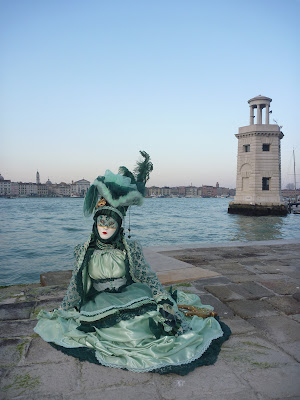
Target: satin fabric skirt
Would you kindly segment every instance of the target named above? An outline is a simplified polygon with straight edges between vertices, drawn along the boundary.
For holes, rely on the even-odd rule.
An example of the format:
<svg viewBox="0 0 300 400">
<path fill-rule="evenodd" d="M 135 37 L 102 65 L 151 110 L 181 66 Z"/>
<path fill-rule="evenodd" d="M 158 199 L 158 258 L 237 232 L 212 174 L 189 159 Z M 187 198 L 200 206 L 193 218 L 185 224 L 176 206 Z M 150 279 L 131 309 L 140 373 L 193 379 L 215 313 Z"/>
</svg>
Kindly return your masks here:
<svg viewBox="0 0 300 400">
<path fill-rule="evenodd" d="M 201 357 L 213 340 L 222 336 L 223 332 L 217 320 L 211 317 L 205 319 L 195 316 L 191 318 L 183 317 L 184 333 L 178 336 L 163 335 L 157 339 L 149 327 L 149 317 L 156 322 L 161 322 L 162 315 L 156 310 L 149 311 L 115 323 L 111 326 L 104 328 L 95 327 L 93 332 L 85 332 L 78 329 L 82 323 L 91 323 L 100 321 L 108 316 L 113 316 L 123 310 L 131 310 L 134 315 L 134 310 L 148 304 L 155 304 L 149 288 L 145 285 L 139 283 L 135 283 L 125 288 L 121 293 L 99 293 L 94 300 L 87 303 L 79 312 L 74 309 L 69 311 L 57 310 L 51 312 L 41 311 L 38 316 L 38 323 L 34 330 L 46 341 L 67 348 L 86 348 L 93 349 L 99 364 L 117 368 L 123 368 L 137 372 L 145 372 L 168 366 L 174 366 L 187 364 Z M 187 304 L 210 309 L 213 307 L 202 305 L 198 296 L 178 291 L 178 304 Z"/>
</svg>

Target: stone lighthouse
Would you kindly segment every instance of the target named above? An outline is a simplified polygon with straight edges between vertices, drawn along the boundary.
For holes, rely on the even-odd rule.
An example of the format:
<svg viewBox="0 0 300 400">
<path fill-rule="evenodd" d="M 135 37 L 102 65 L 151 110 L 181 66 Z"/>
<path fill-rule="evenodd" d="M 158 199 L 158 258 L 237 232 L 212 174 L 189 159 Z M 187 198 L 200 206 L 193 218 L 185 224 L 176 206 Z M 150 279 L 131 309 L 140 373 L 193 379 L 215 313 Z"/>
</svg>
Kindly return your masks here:
<svg viewBox="0 0 300 400">
<path fill-rule="evenodd" d="M 269 118 L 271 98 L 259 95 L 253 98 L 248 101 L 250 108 L 250 125 L 239 128 L 239 132 L 235 135 L 238 140 L 237 171 L 236 190 L 236 195 L 233 202 L 229 204 L 228 212 L 233 214 L 256 215 L 287 215 L 287 209 L 282 199 L 281 192 L 281 159 L 280 142 L 284 135 L 277 124 L 269 124 Z"/>
</svg>

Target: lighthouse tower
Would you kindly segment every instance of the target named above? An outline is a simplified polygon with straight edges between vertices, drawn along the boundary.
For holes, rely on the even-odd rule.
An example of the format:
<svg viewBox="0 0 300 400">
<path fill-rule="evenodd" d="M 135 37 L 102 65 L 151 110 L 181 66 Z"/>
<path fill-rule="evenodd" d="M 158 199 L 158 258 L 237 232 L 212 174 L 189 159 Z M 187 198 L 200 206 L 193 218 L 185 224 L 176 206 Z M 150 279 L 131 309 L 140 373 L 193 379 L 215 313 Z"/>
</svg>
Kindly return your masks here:
<svg viewBox="0 0 300 400">
<path fill-rule="evenodd" d="M 269 118 L 271 98 L 259 95 L 253 98 L 248 101 L 250 108 L 250 125 L 239 128 L 239 132 L 235 135 L 238 140 L 237 171 L 236 188 L 236 195 L 233 202 L 229 204 L 228 213 L 250 215 L 287 215 L 287 210 L 281 197 L 281 159 L 280 142 L 284 135 L 277 124 L 269 124 Z"/>
</svg>

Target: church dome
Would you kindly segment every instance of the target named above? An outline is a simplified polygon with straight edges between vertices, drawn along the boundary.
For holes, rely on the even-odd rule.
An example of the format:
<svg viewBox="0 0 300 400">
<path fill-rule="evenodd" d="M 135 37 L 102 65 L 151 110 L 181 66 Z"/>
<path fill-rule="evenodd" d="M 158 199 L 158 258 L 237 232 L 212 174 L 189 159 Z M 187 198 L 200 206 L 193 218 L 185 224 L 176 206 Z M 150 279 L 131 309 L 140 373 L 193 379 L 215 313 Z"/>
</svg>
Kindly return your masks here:
<svg viewBox="0 0 300 400">
<path fill-rule="evenodd" d="M 0 181 L 3 181 L 4 179 L 4 178 L 0 173 Z"/>
</svg>

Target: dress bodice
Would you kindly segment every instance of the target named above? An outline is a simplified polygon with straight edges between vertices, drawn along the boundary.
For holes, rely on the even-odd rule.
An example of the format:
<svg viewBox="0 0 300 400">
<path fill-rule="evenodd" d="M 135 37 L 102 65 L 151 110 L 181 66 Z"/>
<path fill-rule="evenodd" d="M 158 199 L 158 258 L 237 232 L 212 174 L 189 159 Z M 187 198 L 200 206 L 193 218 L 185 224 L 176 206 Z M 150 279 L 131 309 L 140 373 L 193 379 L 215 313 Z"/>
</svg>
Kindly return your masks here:
<svg viewBox="0 0 300 400">
<path fill-rule="evenodd" d="M 89 262 L 88 269 L 89 276 L 94 280 L 124 277 L 126 272 L 125 261 L 125 252 L 117 249 L 107 249 L 103 250 L 95 250 L 93 253 Z"/>
</svg>

